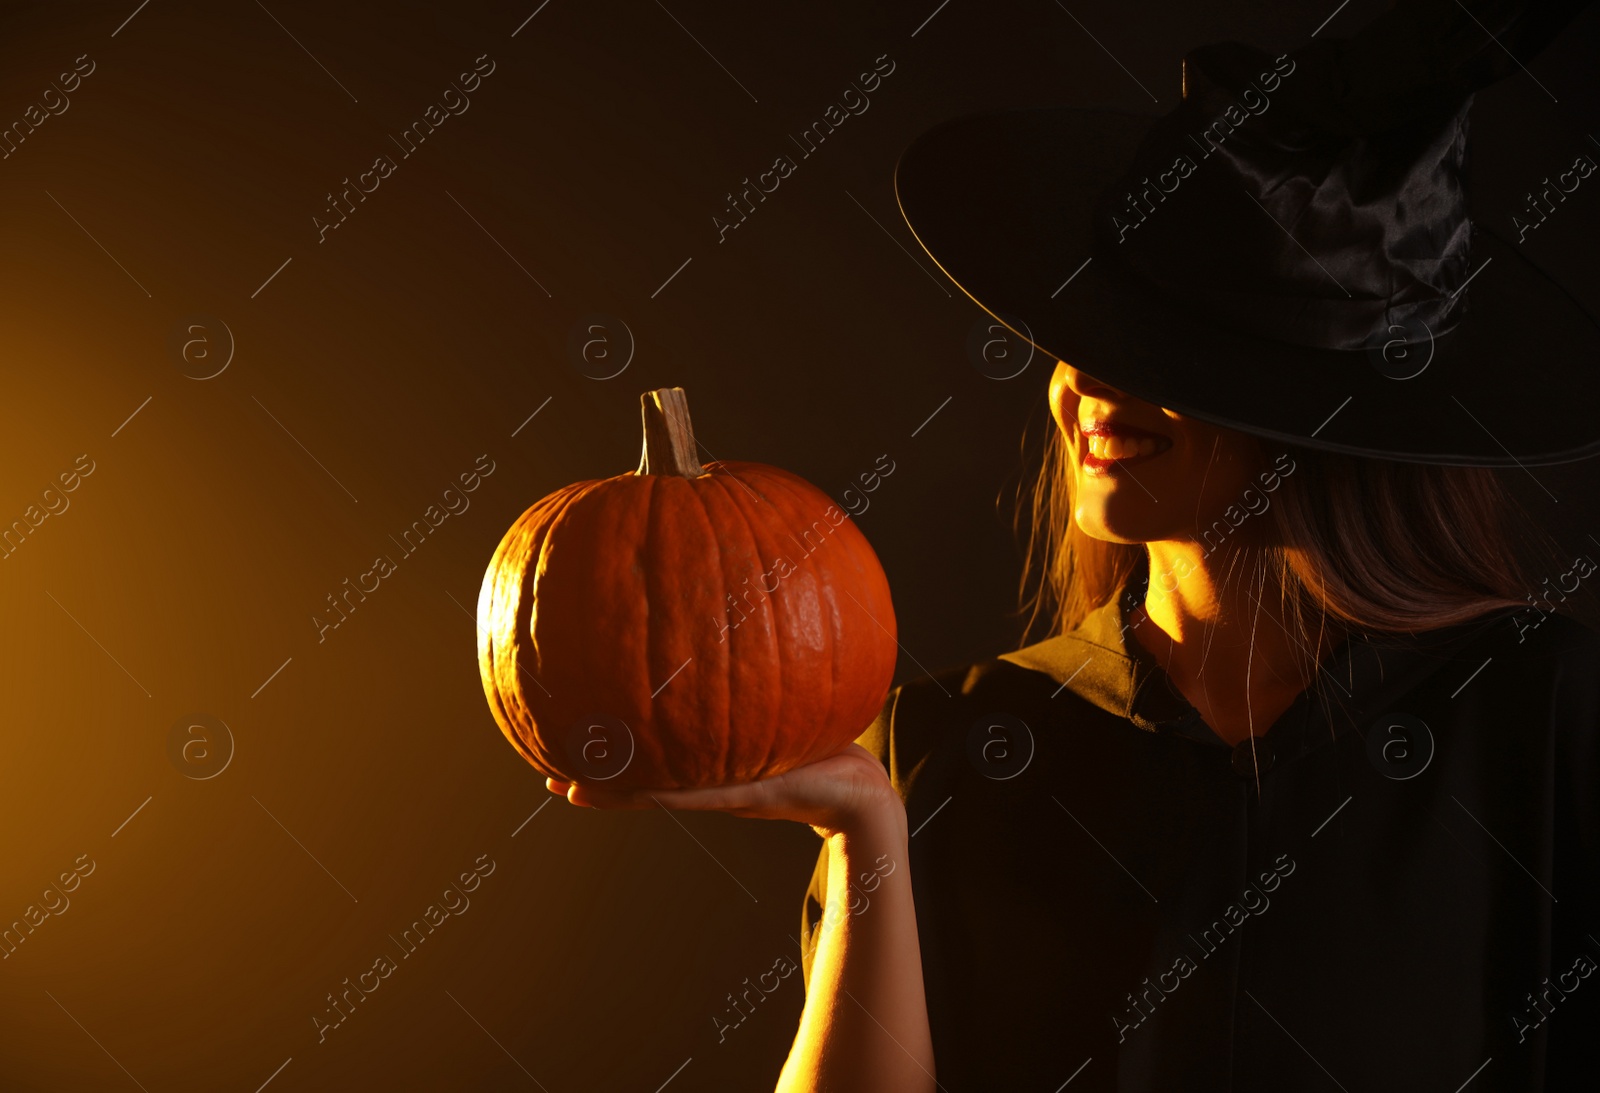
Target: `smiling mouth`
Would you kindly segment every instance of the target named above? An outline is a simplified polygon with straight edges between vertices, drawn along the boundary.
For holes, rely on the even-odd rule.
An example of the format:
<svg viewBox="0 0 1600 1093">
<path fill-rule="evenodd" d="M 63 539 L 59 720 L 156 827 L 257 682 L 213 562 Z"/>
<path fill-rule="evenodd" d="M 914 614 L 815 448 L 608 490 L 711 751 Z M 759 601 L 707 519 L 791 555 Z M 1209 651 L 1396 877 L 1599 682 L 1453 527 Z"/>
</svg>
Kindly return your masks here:
<svg viewBox="0 0 1600 1093">
<path fill-rule="evenodd" d="M 1172 442 L 1168 438 L 1117 423 L 1098 421 L 1080 430 L 1086 446 L 1082 462 L 1084 469 L 1091 474 L 1103 476 L 1110 475 L 1128 466 L 1157 458 L 1171 448 Z"/>
</svg>

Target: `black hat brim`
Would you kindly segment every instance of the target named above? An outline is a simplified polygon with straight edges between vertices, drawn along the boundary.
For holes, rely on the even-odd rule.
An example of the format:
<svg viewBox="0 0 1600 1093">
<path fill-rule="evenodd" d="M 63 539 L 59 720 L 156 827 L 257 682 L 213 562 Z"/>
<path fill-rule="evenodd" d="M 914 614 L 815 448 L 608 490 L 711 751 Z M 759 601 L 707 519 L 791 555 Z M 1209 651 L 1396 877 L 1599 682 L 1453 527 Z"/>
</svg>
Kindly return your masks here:
<svg viewBox="0 0 1600 1093">
<path fill-rule="evenodd" d="M 1401 461 L 1468 466 L 1543 465 L 1600 455 L 1600 326 L 1561 287 L 1541 273 L 1515 246 L 1476 226 L 1467 317 L 1426 344 L 1372 351 L 1311 348 L 1230 329 L 1159 297 L 1095 253 L 1090 220 L 1098 199 L 1131 160 L 1153 118 L 1110 111 L 1059 107 L 992 112 L 954 119 L 925 132 L 904 152 L 896 168 L 895 187 L 902 214 L 929 257 L 979 306 L 1041 351 L 1140 399 L 1239 431 L 1307 447 Z M 1241 189 L 1238 209 L 1216 209 L 1215 216 L 1264 215 Z"/>
</svg>

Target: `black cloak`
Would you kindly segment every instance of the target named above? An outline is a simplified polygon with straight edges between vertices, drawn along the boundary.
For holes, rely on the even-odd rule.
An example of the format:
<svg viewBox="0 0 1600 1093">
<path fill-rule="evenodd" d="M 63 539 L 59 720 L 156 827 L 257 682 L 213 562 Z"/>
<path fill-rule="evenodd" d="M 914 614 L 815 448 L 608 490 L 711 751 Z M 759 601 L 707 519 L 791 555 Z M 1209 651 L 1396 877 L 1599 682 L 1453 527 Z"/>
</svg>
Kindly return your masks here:
<svg viewBox="0 0 1600 1093">
<path fill-rule="evenodd" d="M 938 1082 L 945 1091 L 1200 1093 L 1313 1090 L 1505 1093 L 1600 1088 L 1600 800 L 1600 633 L 1538 606 L 1407 638 L 1349 637 L 1266 735 L 1232 749 L 1216 737 L 1127 630 L 1127 611 L 1143 597 L 1144 567 L 1121 593 L 1069 635 L 898 686 L 860 742 L 880 757 L 907 806 L 913 888 Z M 823 848 L 803 908 L 803 966 L 808 983 L 828 876 Z M 871 914 L 870 877 L 862 877 L 848 913 Z"/>
</svg>

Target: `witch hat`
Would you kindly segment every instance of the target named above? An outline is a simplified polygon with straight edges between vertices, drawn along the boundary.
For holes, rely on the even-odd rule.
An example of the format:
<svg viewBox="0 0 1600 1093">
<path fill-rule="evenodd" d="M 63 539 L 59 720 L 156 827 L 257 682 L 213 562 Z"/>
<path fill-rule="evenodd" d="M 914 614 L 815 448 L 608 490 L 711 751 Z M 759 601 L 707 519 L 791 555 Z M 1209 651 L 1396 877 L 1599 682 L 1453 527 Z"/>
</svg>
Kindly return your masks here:
<svg viewBox="0 0 1600 1093">
<path fill-rule="evenodd" d="M 1184 58 L 1181 105 L 1162 117 L 1063 107 L 998 111 L 948 121 L 923 134 L 901 156 L 894 180 L 900 207 L 916 238 L 941 269 L 984 310 L 1046 354 L 1145 401 L 1245 432 L 1313 448 L 1418 463 L 1497 466 L 1563 463 L 1600 453 L 1600 324 L 1512 244 L 1470 220 L 1464 184 L 1471 91 L 1492 77 L 1478 51 L 1444 76 L 1423 57 L 1410 89 L 1389 65 L 1365 88 L 1344 83 L 1337 102 L 1327 94 L 1333 42 L 1275 58 L 1238 42 L 1201 47 Z"/>
</svg>

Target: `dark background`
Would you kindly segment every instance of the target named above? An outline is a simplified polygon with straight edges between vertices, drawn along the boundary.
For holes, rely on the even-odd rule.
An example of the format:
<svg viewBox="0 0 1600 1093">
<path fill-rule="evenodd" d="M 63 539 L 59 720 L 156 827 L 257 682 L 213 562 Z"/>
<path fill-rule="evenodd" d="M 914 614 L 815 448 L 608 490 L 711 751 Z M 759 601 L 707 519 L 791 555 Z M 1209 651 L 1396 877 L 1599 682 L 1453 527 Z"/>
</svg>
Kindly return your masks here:
<svg viewBox="0 0 1600 1093">
<path fill-rule="evenodd" d="M 82 854 L 94 870 L 0 967 L 0 1086 L 21 1090 L 411 1089 L 760 1090 L 774 1083 L 803 1001 L 797 973 L 719 1044 L 714 1024 L 743 980 L 797 955 L 800 902 L 819 842 L 808 828 L 714 815 L 578 811 L 553 798 L 495 728 L 478 682 L 472 614 L 482 573 L 501 534 L 522 510 L 561 484 L 630 471 L 639 459 L 638 394 L 661 385 L 687 388 L 699 437 L 715 456 L 783 465 L 836 496 L 883 454 L 895 463 L 859 519 L 892 580 L 904 651 L 897 678 L 1016 647 L 1019 552 L 1008 503 L 1047 425 L 1045 360 L 1002 382 L 979 373 L 967 345 L 981 312 L 940 277 L 901 224 L 891 186 L 898 151 L 933 122 L 978 108 L 1063 102 L 1162 111 L 1177 103 L 1179 60 L 1190 46 L 1231 37 L 1278 52 L 1303 45 L 1337 1 L 1272 5 L 951 0 L 877 5 L 707 2 L 257 3 L 121 3 L 8 4 L 0 15 L 0 122 L 10 124 L 83 54 L 94 71 L 0 166 L 0 324 L 5 354 L 0 521 L 16 520 L 83 453 L 95 469 L 0 567 L 6 647 L 0 919 L 15 920 Z M 1595 145 L 1598 18 L 1591 10 L 1530 67 L 1480 96 L 1475 122 L 1476 215 L 1504 232 L 1526 191 Z M 711 217 L 881 54 L 895 65 L 870 101 L 720 244 Z M 320 1043 L 330 993 L 364 970 L 480 855 L 495 866 L 464 907 Z M 483 453 L 496 470 L 337 630 L 311 620 Z M 1600 175 L 1584 183 L 1525 247 L 1595 310 Z M 1598 551 L 1593 469 L 1549 468 L 1507 479 L 1574 552 Z M 637 343 L 629 368 L 601 382 L 573 366 L 568 340 L 596 312 L 624 320 Z M 495 69 L 409 159 L 390 142 L 485 53 Z M 168 748 L 196 713 L 227 723 L 233 758 L 214 778 Z M 400 165 L 321 243 L 312 216 L 383 152 Z M 225 372 L 198 382 L 172 348 L 197 314 L 215 348 L 225 323 L 237 347 Z M 1383 6 L 1354 0 L 1321 33 L 1347 36 Z"/>
</svg>

